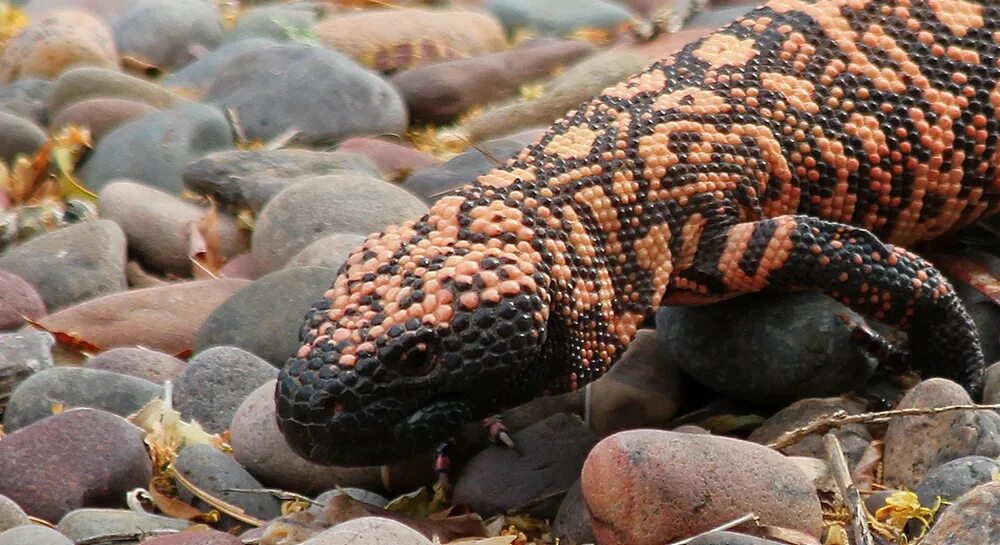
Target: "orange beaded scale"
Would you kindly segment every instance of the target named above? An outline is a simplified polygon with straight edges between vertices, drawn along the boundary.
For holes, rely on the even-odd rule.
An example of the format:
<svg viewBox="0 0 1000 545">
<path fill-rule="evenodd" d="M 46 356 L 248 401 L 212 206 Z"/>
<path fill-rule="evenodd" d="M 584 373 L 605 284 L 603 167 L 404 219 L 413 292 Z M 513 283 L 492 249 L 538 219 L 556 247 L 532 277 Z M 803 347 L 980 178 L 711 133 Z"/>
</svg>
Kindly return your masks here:
<svg viewBox="0 0 1000 545">
<path fill-rule="evenodd" d="M 996 212 L 1000 204 L 1000 3 L 964 0 L 776 0 L 581 105 L 507 163 L 434 204 L 426 216 L 370 236 L 307 317 L 301 332 L 302 347 L 280 374 L 276 395 L 279 426 L 297 452 L 320 463 L 380 464 L 431 448 L 462 424 L 543 393 L 571 390 L 601 375 L 618 358 L 647 317 L 661 304 L 702 304 L 761 290 L 819 289 L 865 315 L 910 332 L 914 364 L 922 371 L 950 376 L 975 392 L 981 379 L 983 359 L 974 326 L 946 280 L 925 260 L 889 243 L 906 245 L 935 237 Z"/>
</svg>

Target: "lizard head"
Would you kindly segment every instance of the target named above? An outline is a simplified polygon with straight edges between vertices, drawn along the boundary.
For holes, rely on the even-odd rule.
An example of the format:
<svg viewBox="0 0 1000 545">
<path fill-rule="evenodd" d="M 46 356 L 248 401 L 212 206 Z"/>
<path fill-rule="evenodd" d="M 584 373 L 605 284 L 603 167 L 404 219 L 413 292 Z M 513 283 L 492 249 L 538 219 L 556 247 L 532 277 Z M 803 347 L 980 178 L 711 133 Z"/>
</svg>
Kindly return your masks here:
<svg viewBox="0 0 1000 545">
<path fill-rule="evenodd" d="M 526 221 L 514 207 L 450 196 L 438 202 L 426 216 L 368 237 L 350 256 L 331 287 L 310 310 L 300 332 L 301 347 L 280 373 L 276 392 L 277 420 L 290 446 L 302 456 L 317 463 L 337 465 L 374 465 L 388 463 L 431 449 L 454 434 L 459 426 L 531 397 L 544 380 L 538 360 L 545 340 L 548 315 L 547 277 L 542 270 L 540 253 L 532 244 L 531 221 Z"/>
</svg>

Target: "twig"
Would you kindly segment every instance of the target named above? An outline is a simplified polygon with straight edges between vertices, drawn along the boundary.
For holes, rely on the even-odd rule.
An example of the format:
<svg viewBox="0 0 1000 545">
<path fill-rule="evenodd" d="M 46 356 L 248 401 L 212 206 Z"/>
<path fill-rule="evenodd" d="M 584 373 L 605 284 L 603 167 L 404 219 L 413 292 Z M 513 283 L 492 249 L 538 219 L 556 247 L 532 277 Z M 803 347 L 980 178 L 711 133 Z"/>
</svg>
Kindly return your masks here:
<svg viewBox="0 0 1000 545">
<path fill-rule="evenodd" d="M 751 521 L 756 523 L 759 519 L 755 514 L 751 512 L 709 530 L 679 541 L 673 542 L 667 545 L 686 545 L 699 537 L 715 532 L 728 530 L 735 527 Z"/>
<path fill-rule="evenodd" d="M 110 543 L 134 543 L 144 538 L 157 536 L 177 534 L 181 531 L 174 529 L 156 529 L 156 530 L 116 533 L 90 537 L 76 542 L 77 545 L 98 545 Z"/>
<path fill-rule="evenodd" d="M 293 127 L 289 127 L 277 135 L 264 145 L 264 151 L 274 151 L 282 149 L 300 135 L 301 131 L 297 128 Z"/>
<path fill-rule="evenodd" d="M 850 415 L 841 410 L 829 415 L 820 416 L 805 426 L 786 432 L 767 446 L 776 450 L 781 450 L 790 446 L 813 434 L 823 434 L 837 428 L 851 424 L 884 422 L 898 416 L 910 416 L 933 415 L 955 411 L 994 410 L 1000 410 L 1000 404 L 985 405 L 973 404 L 962 404 L 930 408 L 917 408 L 899 409 Z"/>
<path fill-rule="evenodd" d="M 867 524 L 867 515 L 858 490 L 851 478 L 847 463 L 837 437 L 832 433 L 827 433 L 824 437 L 824 444 L 830 469 L 833 475 L 850 515 L 856 545 L 874 545 L 873 538 Z"/>
<path fill-rule="evenodd" d="M 168 470 L 169 474 L 181 485 L 198 498 L 207 503 L 224 514 L 238 521 L 257 527 L 262 526 L 266 521 L 248 514 L 242 509 L 212 495 L 191 482 L 188 478 L 171 465 Z"/>
</svg>

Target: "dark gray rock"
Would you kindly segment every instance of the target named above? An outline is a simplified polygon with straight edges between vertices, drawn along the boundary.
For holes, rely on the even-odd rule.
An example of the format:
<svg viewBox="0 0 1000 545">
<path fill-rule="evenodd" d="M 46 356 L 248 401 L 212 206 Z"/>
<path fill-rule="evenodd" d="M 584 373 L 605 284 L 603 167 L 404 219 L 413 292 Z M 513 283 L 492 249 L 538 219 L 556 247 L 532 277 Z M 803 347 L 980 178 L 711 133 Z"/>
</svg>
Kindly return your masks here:
<svg viewBox="0 0 1000 545">
<path fill-rule="evenodd" d="M 215 310 L 203 323 L 195 337 L 195 354 L 213 346 L 232 346 L 241 348 L 266 360 L 276 366 L 283 365 L 288 358 L 294 355 L 299 346 L 298 331 L 306 313 L 314 302 L 320 299 L 333 282 L 336 271 L 320 267 L 306 267 L 277 271 L 253 282 L 232 296 Z"/>
<path fill-rule="evenodd" d="M 161 82 L 164 86 L 202 94 L 207 91 L 214 80 L 219 69 L 227 64 L 235 57 L 244 53 L 269 48 L 278 44 L 275 40 L 260 38 L 248 38 L 241 40 L 226 43 L 204 56 L 192 62 L 175 72 L 165 77 Z"/>
<path fill-rule="evenodd" d="M 247 137 L 251 139 L 272 139 L 290 128 L 298 131 L 300 141 L 313 145 L 334 143 L 351 136 L 390 133 L 401 134 L 407 127 L 406 109 L 399 94 L 388 82 L 341 54 L 324 48 L 299 45 L 283 45 L 244 53 L 220 69 L 217 78 L 205 96 L 206 100 L 223 108 L 235 110 Z"/>
<path fill-rule="evenodd" d="M 108 371 L 71 367 L 53 367 L 36 373 L 21 383 L 11 396 L 4 415 L 3 424 L 7 431 L 14 431 L 52 415 L 53 406 L 62 402 L 66 409 L 82 407 L 98 409 L 122 416 L 134 413 L 159 394 L 161 389 L 157 384 L 141 379 Z"/>
<path fill-rule="evenodd" d="M 9 401 L 10 394 L 25 380 L 33 374 L 53 366 L 51 350 L 55 340 L 47 331 L 28 330 L 11 333 L 0 333 L 0 414 Z"/>
<path fill-rule="evenodd" d="M 0 269 L 15 274 L 33 285 L 51 312 L 97 296 L 110 294 L 126 289 L 127 285 L 125 274 L 126 250 L 125 236 L 118 225 L 108 220 L 94 220 L 67 226 L 24 242 L 6 252 L 0 259 Z"/>
<path fill-rule="evenodd" d="M 939 519 L 945 510 L 950 509 L 948 505 L 953 503 L 976 486 L 993 481 L 995 474 L 1000 473 L 1000 462 L 983 456 L 968 456 L 944 463 L 931 471 L 919 486 L 915 490 L 922 506 L 934 506 L 939 499 L 945 503 L 934 519 Z"/>
<path fill-rule="evenodd" d="M 7 112 L 32 121 L 40 126 L 45 125 L 47 118 L 46 105 L 54 83 L 48 80 L 27 78 L 4 85 L 0 85 L 0 111 Z"/>
<path fill-rule="evenodd" d="M 21 526 L 0 532 L 0 545 L 73 545 L 73 541 L 63 535 L 55 530 L 44 526 L 30 525 Z"/>
<path fill-rule="evenodd" d="M 379 177 L 379 171 L 367 157 L 355 153 L 335 151 L 329 152 L 300 149 L 284 149 L 269 151 L 250 151 L 238 150 L 215 152 L 191 164 L 182 172 L 185 187 L 195 192 L 215 197 L 219 202 L 239 208 L 248 207 L 258 213 L 270 199 L 286 188 L 316 176 L 340 173 L 353 173 L 366 176 Z"/>
<path fill-rule="evenodd" d="M 486 141 L 440 165 L 423 168 L 410 175 L 403 184 L 404 188 L 419 196 L 429 203 L 436 201 L 442 194 L 472 182 L 480 175 L 490 171 L 510 157 L 516 154 L 530 142 L 530 138 L 525 137 L 519 138 L 512 137 Z"/>
<path fill-rule="evenodd" d="M 6 164 L 10 164 L 19 155 L 32 158 L 46 140 L 48 135 L 35 123 L 16 114 L 0 111 L 0 157 Z"/>
<path fill-rule="evenodd" d="M 184 418 L 197 421 L 210 433 L 220 433 L 229 428 L 234 414 L 245 398 L 262 384 L 276 378 L 278 369 L 259 357 L 242 349 L 230 346 L 218 346 L 198 353 L 190 360 L 176 383 L 174 391 L 174 405 Z"/>
<path fill-rule="evenodd" d="M 242 509 L 249 515 L 268 520 L 281 515 L 280 502 L 270 495 L 254 493 L 227 491 L 227 489 L 259 489 L 264 487 L 236 461 L 230 456 L 208 445 L 196 444 L 183 449 L 175 462 L 175 468 L 196 486 L 216 497 Z M 184 487 L 180 486 L 180 498 L 201 509 L 208 510 L 211 506 L 194 497 Z M 238 522 L 224 517 L 220 524 L 221 528 L 231 528 Z"/>
<path fill-rule="evenodd" d="M 146 533 L 162 530 L 183 530 L 191 526 L 190 522 L 168 517 L 119 509 L 84 508 L 75 510 L 65 515 L 58 523 L 57 529 L 65 535 L 72 538 L 74 542 L 95 541 L 102 537 L 125 534 Z"/>
<path fill-rule="evenodd" d="M 120 347 L 102 352 L 85 362 L 84 368 L 102 370 L 127 375 L 146 380 L 158 384 L 162 384 L 168 380 L 175 380 L 185 368 L 185 362 L 171 355 L 141 347 Z"/>
<path fill-rule="evenodd" d="M 595 542 L 590 516 L 583 494 L 581 482 L 577 480 L 571 487 L 563 499 L 552 525 L 552 534 L 559 539 L 561 544 L 570 545 L 581 545 Z"/>
<path fill-rule="evenodd" d="M 138 119 L 120 126 L 103 138 L 80 170 L 80 177 L 93 191 L 99 191 L 111 180 L 121 178 L 133 180 L 173 194 L 180 194 L 183 190 L 181 173 L 188 164 L 211 151 L 233 148 L 233 136 L 230 125 L 221 110 L 204 104 L 188 104 Z"/>
<path fill-rule="evenodd" d="M 522 29 L 533 31 L 538 34 L 557 36 L 569 35 L 576 29 L 610 29 L 633 20 L 633 15 L 618 3 L 601 0 L 490 0 L 486 7 L 501 21 L 509 33 Z"/>
<path fill-rule="evenodd" d="M 863 385 L 874 372 L 876 363 L 851 340 L 850 331 L 837 316 L 843 312 L 863 323 L 862 318 L 831 298 L 819 293 L 807 292 L 794 294 L 752 294 L 718 304 L 695 308 L 663 307 L 656 313 L 656 328 L 667 358 L 700 382 L 721 393 L 742 399 L 774 405 L 800 398 L 836 395 Z"/>
<path fill-rule="evenodd" d="M 222 27 L 221 14 L 214 3 L 201 0 L 140 0 L 133 3 L 116 18 L 112 28 L 115 42 L 121 55 L 135 58 L 167 70 L 172 70 L 184 65 L 197 57 L 197 53 L 214 49 L 222 39 Z"/>
</svg>

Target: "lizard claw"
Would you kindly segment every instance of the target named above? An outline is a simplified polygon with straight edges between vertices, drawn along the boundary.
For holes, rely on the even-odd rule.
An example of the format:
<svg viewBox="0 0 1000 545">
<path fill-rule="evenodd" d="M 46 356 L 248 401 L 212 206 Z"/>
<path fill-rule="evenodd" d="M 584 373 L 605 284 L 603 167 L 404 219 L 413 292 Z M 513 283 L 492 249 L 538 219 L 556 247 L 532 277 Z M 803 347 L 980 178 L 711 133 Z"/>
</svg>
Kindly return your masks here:
<svg viewBox="0 0 1000 545">
<path fill-rule="evenodd" d="M 498 414 L 484 419 L 482 425 L 487 431 L 490 441 L 497 444 L 501 444 L 518 452 L 516 444 L 510 435 L 505 425 Z"/>
</svg>

